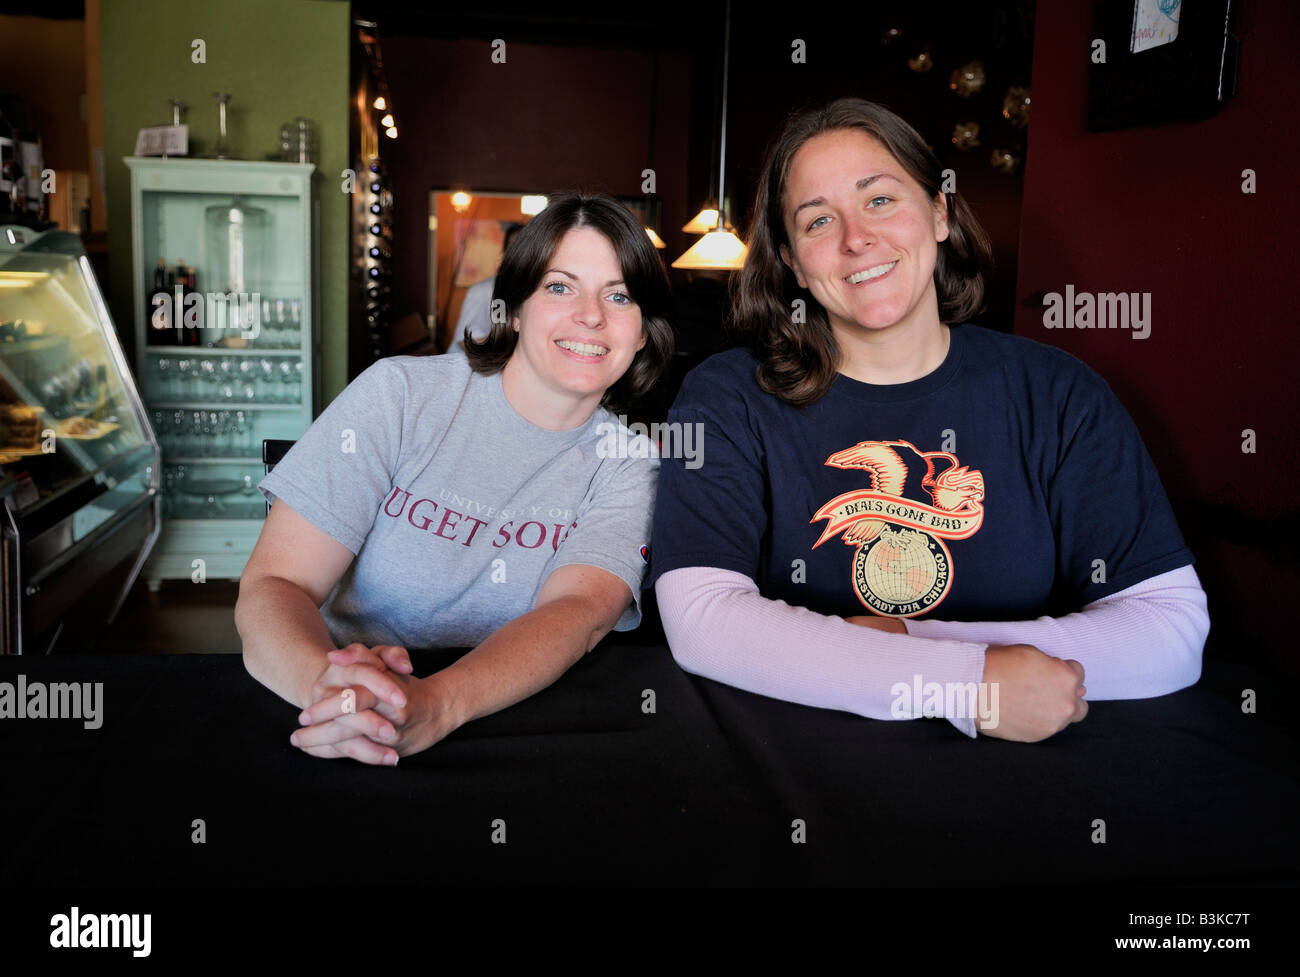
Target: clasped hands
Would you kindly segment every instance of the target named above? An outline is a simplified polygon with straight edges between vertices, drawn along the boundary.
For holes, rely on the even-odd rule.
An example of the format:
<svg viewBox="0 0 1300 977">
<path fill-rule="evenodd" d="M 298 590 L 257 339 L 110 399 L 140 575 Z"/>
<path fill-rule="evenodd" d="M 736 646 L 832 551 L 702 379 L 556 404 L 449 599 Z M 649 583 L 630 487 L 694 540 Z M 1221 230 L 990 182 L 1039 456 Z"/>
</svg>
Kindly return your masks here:
<svg viewBox="0 0 1300 977">
<path fill-rule="evenodd" d="M 350 757 L 363 763 L 396 766 L 399 757 L 418 753 L 442 739 L 455 728 L 450 700 L 436 673 L 423 679 L 415 678 L 407 649 L 398 646 L 353 644 L 327 653 L 329 663 L 310 689 L 308 705 L 299 716 L 301 727 L 292 734 L 289 742 L 310 755 L 323 758 Z"/>
</svg>

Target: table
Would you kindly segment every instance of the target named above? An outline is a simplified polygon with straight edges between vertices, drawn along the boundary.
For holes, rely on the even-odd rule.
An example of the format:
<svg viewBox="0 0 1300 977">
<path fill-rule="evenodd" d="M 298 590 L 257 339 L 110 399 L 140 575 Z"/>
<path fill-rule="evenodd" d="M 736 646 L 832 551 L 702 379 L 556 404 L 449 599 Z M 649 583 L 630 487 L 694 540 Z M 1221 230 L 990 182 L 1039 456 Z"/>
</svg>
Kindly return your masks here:
<svg viewBox="0 0 1300 977">
<path fill-rule="evenodd" d="M 77 719 L 0 719 L 0 756 L 5 778 L 0 885 L 197 885 L 330 884 L 381 852 L 391 869 L 444 884 L 955 885 L 1002 883 L 1294 883 L 1299 880 L 1300 740 L 1281 714 L 1287 700 L 1258 674 L 1211 660 L 1199 685 L 1161 699 L 1091 703 L 1087 719 L 1039 745 L 967 739 L 943 720 L 877 721 L 772 700 L 684 674 L 664 646 L 619 646 L 609 639 L 543 694 L 466 727 L 394 769 L 309 757 L 287 743 L 298 711 L 253 681 L 238 656 L 76 656 L 0 659 L 0 683 L 102 682 L 102 726 L 93 730 Z M 454 661 L 458 652 L 413 652 L 417 675 Z M 1241 690 L 1257 690 L 1259 713 L 1242 713 Z M 1105 844 L 1094 843 L 1096 819 L 1105 822 Z M 203 821 L 204 843 L 193 841 L 195 819 Z"/>
</svg>

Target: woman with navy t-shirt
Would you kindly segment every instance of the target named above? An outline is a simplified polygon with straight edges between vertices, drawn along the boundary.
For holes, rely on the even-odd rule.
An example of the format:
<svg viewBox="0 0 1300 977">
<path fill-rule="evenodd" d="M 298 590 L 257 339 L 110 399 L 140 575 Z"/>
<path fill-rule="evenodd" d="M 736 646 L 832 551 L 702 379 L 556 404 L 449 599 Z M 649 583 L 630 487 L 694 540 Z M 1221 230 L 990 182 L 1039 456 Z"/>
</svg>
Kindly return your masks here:
<svg viewBox="0 0 1300 977">
<path fill-rule="evenodd" d="M 703 462 L 662 459 L 650 572 L 673 654 L 685 670 L 767 696 L 884 719 L 942 715 L 966 734 L 1037 742 L 1086 717 L 1088 699 L 1151 697 L 1195 683 L 1208 626 L 1205 597 L 1154 467 L 1130 418 L 1100 376 L 1064 351 L 966 323 L 982 304 L 988 241 L 963 199 L 940 191 L 940 163 L 913 128 L 883 107 L 855 98 L 792 118 L 771 148 L 761 174 L 747 261 L 738 278 L 732 325 L 747 346 L 717 355 L 688 375 L 669 420 L 698 426 Z"/>
</svg>

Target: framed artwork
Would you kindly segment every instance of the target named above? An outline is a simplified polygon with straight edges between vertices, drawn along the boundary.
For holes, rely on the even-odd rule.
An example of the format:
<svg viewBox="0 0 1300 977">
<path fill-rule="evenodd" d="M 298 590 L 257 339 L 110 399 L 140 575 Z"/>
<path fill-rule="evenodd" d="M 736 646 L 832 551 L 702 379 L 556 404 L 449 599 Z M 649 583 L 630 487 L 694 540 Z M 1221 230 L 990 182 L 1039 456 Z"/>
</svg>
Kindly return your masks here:
<svg viewBox="0 0 1300 977">
<path fill-rule="evenodd" d="M 456 259 L 454 287 L 468 287 L 494 275 L 500 263 L 504 247 L 504 235 L 508 222 L 478 219 L 457 219 L 454 226 Z"/>
<path fill-rule="evenodd" d="M 1235 92 L 1239 44 L 1232 32 L 1233 0 L 1097 0 L 1091 56 L 1087 124 L 1091 131 L 1210 117 Z"/>
</svg>

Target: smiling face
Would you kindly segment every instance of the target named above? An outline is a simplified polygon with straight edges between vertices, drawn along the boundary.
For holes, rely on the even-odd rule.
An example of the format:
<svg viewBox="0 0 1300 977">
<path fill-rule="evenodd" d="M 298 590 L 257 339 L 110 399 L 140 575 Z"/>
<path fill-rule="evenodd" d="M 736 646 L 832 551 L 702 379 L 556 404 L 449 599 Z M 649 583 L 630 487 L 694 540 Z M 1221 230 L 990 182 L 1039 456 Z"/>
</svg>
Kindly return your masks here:
<svg viewBox="0 0 1300 977">
<path fill-rule="evenodd" d="M 530 401 L 560 397 L 579 412 L 594 410 L 608 388 L 624 374 L 645 342 L 640 308 L 628 294 L 619 260 L 610 240 L 592 227 L 576 227 L 564 233 L 535 291 L 519 308 L 512 324 L 520 337 L 506 369 L 506 375 L 519 383 L 519 392 Z"/>
<path fill-rule="evenodd" d="M 860 129 L 844 129 L 821 134 L 806 141 L 791 161 L 782 207 L 788 244 L 780 247 L 781 257 L 799 282 L 826 310 L 834 333 L 844 335 L 863 330 L 920 329 L 939 326 L 934 274 L 938 243 L 947 238 L 946 201 L 941 193 L 933 201 L 884 146 Z"/>
</svg>

